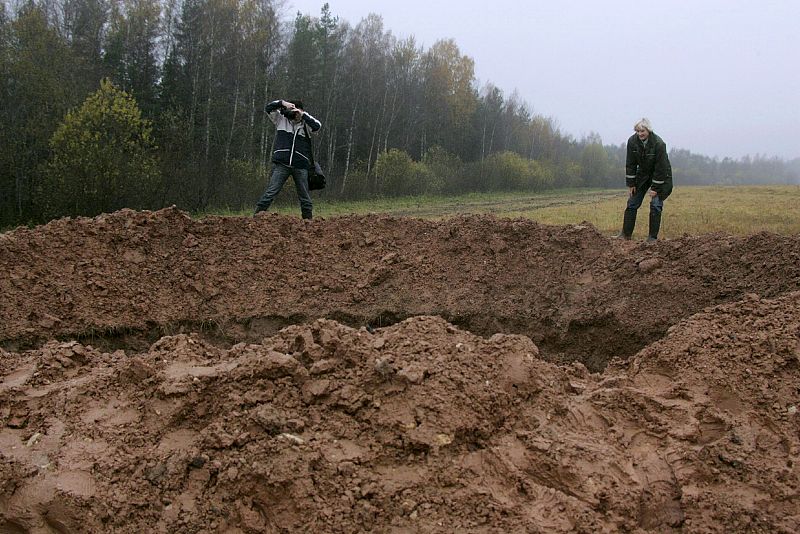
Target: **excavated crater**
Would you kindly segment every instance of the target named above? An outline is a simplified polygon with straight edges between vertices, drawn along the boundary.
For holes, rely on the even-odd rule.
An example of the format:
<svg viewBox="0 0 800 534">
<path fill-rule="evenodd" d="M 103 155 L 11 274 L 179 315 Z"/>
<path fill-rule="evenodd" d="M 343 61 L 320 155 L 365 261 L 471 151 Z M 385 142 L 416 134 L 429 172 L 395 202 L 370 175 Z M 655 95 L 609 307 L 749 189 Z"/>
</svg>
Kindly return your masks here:
<svg viewBox="0 0 800 534">
<path fill-rule="evenodd" d="M 93 218 L 64 219 L 0 234 L 0 530 L 14 532 L 322 532 L 705 531 L 795 532 L 800 530 L 797 415 L 800 375 L 800 237 L 770 234 L 689 236 L 650 244 L 610 240 L 588 224 L 553 227 L 522 220 L 464 215 L 438 221 L 372 215 L 310 220 L 274 215 L 193 219 L 176 209 L 153 212 L 122 211 Z"/>
</svg>

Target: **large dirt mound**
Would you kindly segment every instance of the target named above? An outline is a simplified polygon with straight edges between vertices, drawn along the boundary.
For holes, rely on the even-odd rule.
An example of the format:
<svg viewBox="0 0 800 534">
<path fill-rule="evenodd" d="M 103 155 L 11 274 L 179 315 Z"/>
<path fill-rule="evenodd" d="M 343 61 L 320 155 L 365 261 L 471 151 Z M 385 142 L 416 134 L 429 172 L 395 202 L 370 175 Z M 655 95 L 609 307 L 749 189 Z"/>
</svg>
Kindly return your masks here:
<svg viewBox="0 0 800 534">
<path fill-rule="evenodd" d="M 800 288 L 800 238 L 763 234 L 746 237 L 708 236 L 670 240 L 651 245 L 616 241 L 600 235 L 591 225 L 552 227 L 529 221 L 476 216 L 459 217 L 440 222 L 380 216 L 347 217 L 309 221 L 269 214 L 253 218 L 212 217 L 197 221 L 172 208 L 155 213 L 124 211 L 91 219 L 59 220 L 32 230 L 22 229 L 0 235 L 0 341 L 8 348 L 27 348 L 53 337 L 113 341 L 126 348 L 139 339 L 143 350 L 164 333 L 202 331 L 230 344 L 244 340 L 257 341 L 283 327 L 320 318 L 330 318 L 351 326 L 383 327 L 413 315 L 435 315 L 484 337 L 500 332 L 529 335 L 551 361 L 582 360 L 592 371 L 601 371 L 612 357 L 628 357 L 664 334 L 669 326 L 711 305 L 739 300 L 748 292 L 771 298 Z"/>
<path fill-rule="evenodd" d="M 0 531 L 19 532 L 730 532 L 796 532 L 800 529 L 798 404 L 800 387 L 800 238 L 771 235 L 686 237 L 650 245 L 609 240 L 589 226 L 547 227 L 528 221 L 465 216 L 438 222 L 373 216 L 304 221 L 274 215 L 194 221 L 174 209 L 153 213 L 121 212 L 93 219 L 59 220 L 42 227 L 0 234 L 0 505 Z"/>
</svg>

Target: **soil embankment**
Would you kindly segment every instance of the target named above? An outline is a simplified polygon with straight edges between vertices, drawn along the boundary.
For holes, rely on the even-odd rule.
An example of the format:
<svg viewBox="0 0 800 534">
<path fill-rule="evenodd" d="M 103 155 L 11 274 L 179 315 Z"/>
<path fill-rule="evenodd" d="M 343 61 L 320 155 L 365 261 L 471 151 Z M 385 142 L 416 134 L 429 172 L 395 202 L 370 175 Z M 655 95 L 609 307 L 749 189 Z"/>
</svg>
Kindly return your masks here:
<svg viewBox="0 0 800 534">
<path fill-rule="evenodd" d="M 800 237 L 771 235 L 686 237 L 652 244 L 612 241 L 587 225 L 548 227 L 529 221 L 473 216 L 434 221 L 378 216 L 345 217 L 307 222 L 277 215 L 193 220 L 175 209 L 153 213 L 124 211 L 91 219 L 61 220 L 0 235 L 0 530 L 14 532 L 454 532 L 795 532 L 800 529 L 798 404 L 800 377 Z"/>
</svg>

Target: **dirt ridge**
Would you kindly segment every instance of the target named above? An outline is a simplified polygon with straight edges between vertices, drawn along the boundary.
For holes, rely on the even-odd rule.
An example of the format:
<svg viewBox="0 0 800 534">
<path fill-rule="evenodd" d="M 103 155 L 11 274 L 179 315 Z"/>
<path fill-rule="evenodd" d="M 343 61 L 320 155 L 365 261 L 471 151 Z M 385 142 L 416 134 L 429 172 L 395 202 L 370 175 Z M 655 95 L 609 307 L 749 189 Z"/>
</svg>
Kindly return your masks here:
<svg viewBox="0 0 800 534">
<path fill-rule="evenodd" d="M 650 245 L 615 241 L 601 235 L 589 224 L 553 227 L 521 219 L 499 219 L 489 216 L 466 216 L 437 221 L 370 215 L 308 221 L 286 216 L 212 217 L 197 221 L 176 209 L 151 212 L 124 211 L 92 218 L 62 219 L 37 228 L 8 232 L 0 236 L 0 271 L 8 274 L 0 280 L 0 342 L 11 348 L 51 337 L 100 336 L 124 332 L 173 331 L 182 324 L 216 329 L 231 342 L 259 339 L 286 325 L 322 317 L 339 319 L 353 327 L 418 315 L 437 315 L 478 334 L 519 333 L 531 337 L 553 360 L 580 360 L 597 371 L 616 355 L 605 349 L 612 338 L 618 352 L 628 357 L 665 332 L 670 325 L 710 305 L 739 300 L 748 292 L 771 298 L 800 288 L 800 238 L 763 233 L 745 237 L 718 236 L 686 237 Z"/>
</svg>

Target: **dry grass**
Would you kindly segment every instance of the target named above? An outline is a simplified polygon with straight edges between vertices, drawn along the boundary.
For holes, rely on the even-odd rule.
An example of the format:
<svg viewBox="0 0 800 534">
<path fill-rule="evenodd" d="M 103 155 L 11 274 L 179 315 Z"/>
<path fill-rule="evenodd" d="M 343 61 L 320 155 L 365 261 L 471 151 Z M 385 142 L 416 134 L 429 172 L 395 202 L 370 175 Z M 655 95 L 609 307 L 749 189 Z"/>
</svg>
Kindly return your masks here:
<svg viewBox="0 0 800 534">
<path fill-rule="evenodd" d="M 619 231 L 627 197 L 627 189 L 593 190 L 580 189 L 551 191 L 536 194 L 526 193 L 474 194 L 453 197 L 412 197 L 353 202 L 333 202 L 320 198 L 315 199 L 315 216 L 332 217 L 348 214 L 378 213 L 425 218 L 439 218 L 466 213 L 487 213 L 502 217 L 522 217 L 553 225 L 576 224 L 586 221 L 594 225 L 599 231 L 612 235 Z M 660 235 L 666 238 L 719 232 L 724 234 L 741 235 L 766 231 L 785 235 L 800 233 L 800 186 L 678 186 L 665 204 Z M 640 209 L 634 238 L 643 238 L 647 234 L 648 205 L 646 201 Z M 299 215 L 299 209 L 295 204 L 276 206 L 275 212 Z"/>
<path fill-rule="evenodd" d="M 685 234 L 694 235 L 719 232 L 724 234 L 741 235 L 766 231 L 785 235 L 800 233 L 800 186 L 717 186 L 713 187 L 678 187 L 666 202 L 662 218 L 661 236 L 669 238 Z M 572 224 L 584 220 L 590 222 L 602 232 L 615 233 L 620 230 L 627 193 L 623 190 L 618 198 L 600 200 L 592 205 L 574 205 L 536 210 L 521 214 L 547 224 Z M 635 236 L 646 237 L 649 205 L 646 201 L 639 211 Z"/>
</svg>

